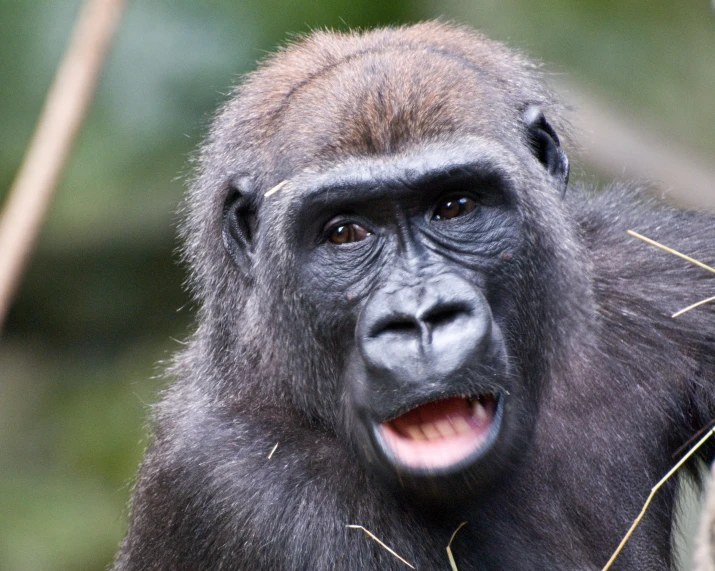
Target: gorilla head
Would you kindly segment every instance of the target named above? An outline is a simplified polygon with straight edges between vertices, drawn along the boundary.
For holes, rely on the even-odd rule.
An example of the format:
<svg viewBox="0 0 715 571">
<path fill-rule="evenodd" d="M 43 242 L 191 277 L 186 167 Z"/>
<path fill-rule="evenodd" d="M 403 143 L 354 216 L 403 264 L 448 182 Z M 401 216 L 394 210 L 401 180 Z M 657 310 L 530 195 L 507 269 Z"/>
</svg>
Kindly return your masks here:
<svg viewBox="0 0 715 571">
<path fill-rule="evenodd" d="M 356 44 L 346 38 L 326 62 L 315 61 L 314 50 L 328 38 L 320 35 L 280 57 L 241 88 L 239 97 L 228 105 L 203 162 L 211 162 L 192 198 L 202 204 L 225 192 L 223 239 L 234 265 L 211 261 L 205 276 L 223 292 L 240 279 L 245 283 L 238 297 L 221 295 L 226 308 L 220 326 L 234 331 L 235 345 L 281 348 L 258 378 L 268 395 L 283 394 L 313 421 L 333 431 L 365 459 L 367 469 L 415 493 L 445 498 L 462 497 L 495 477 L 522 453 L 533 427 L 543 382 L 561 343 L 551 306 L 566 314 L 580 312 L 574 300 L 588 298 L 587 285 L 580 283 L 576 248 L 572 248 L 560 202 L 569 169 L 558 138 L 543 114 L 552 104 L 518 57 L 464 30 L 450 30 L 442 46 L 424 43 L 437 32 L 434 25 L 403 30 L 399 43 L 386 31 Z M 216 225 L 216 208 L 190 206 L 210 215 L 202 224 L 207 235 Z M 496 79 L 506 65 L 513 77 L 507 91 Z M 207 255 L 203 239 L 195 258 Z M 263 334 L 249 344 L 243 339 Z"/>
</svg>

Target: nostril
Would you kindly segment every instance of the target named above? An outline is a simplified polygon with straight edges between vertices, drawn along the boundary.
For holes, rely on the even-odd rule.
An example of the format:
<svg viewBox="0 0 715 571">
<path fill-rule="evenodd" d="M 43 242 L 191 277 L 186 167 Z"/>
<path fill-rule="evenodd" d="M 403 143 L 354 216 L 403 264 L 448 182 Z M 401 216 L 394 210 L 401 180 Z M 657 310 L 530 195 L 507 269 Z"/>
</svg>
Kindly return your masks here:
<svg viewBox="0 0 715 571">
<path fill-rule="evenodd" d="M 461 315 L 469 313 L 469 308 L 461 304 L 447 304 L 430 309 L 422 316 L 422 320 L 430 327 L 435 328 L 448 324 L 456 320 Z"/>
<path fill-rule="evenodd" d="M 419 334 L 420 330 L 418 322 L 413 318 L 405 316 L 389 316 L 376 322 L 370 330 L 369 337 L 374 338 L 386 333 L 401 334 Z"/>
<path fill-rule="evenodd" d="M 370 329 L 368 337 L 376 338 L 383 334 L 408 335 L 421 335 L 425 326 L 431 331 L 455 322 L 459 317 L 471 313 L 471 307 L 461 302 L 440 304 L 429 309 L 419 316 L 415 316 L 403 314 L 391 314 L 377 320 Z"/>
</svg>

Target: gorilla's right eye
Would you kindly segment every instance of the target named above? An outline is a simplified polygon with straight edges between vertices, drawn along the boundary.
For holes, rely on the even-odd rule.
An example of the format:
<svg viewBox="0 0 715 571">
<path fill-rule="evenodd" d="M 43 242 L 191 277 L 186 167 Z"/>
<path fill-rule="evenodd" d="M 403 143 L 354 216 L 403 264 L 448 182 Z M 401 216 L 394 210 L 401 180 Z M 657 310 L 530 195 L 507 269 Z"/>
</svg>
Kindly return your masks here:
<svg viewBox="0 0 715 571">
<path fill-rule="evenodd" d="M 340 245 L 364 240 L 371 234 L 367 229 L 355 223 L 345 223 L 336 225 L 329 229 L 327 234 L 327 238 L 329 242 Z"/>
<path fill-rule="evenodd" d="M 459 196 L 455 197 L 450 197 L 443 200 L 438 204 L 433 215 L 433 220 L 448 220 L 468 213 L 474 210 L 477 205 L 475 200 L 466 196 Z"/>
</svg>

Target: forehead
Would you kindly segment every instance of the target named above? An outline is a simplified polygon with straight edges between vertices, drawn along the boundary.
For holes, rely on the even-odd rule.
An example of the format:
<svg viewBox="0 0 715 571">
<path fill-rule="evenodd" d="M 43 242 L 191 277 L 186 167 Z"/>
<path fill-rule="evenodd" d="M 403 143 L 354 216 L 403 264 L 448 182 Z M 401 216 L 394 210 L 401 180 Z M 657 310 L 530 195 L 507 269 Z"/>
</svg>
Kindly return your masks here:
<svg viewBox="0 0 715 571">
<path fill-rule="evenodd" d="M 313 160 L 319 157 L 326 160 L 353 155 L 387 154 L 404 151 L 416 142 L 435 141 L 453 139 L 455 135 L 497 136 L 509 120 L 510 106 L 494 77 L 458 54 L 430 47 L 398 46 L 356 54 L 337 62 L 297 86 L 287 98 L 281 111 L 282 118 L 272 138 L 283 146 L 286 154 Z"/>
</svg>

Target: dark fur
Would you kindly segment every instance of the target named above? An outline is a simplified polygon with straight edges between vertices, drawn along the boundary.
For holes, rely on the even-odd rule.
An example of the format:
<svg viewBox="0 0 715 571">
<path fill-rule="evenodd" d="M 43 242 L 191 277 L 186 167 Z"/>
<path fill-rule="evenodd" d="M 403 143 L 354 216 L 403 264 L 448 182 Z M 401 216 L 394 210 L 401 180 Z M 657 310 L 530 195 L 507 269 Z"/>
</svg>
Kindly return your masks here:
<svg viewBox="0 0 715 571">
<path fill-rule="evenodd" d="M 672 453 L 715 415 L 715 303 L 671 320 L 673 311 L 714 294 L 715 280 L 705 271 L 627 236 L 631 228 L 713 265 L 715 261 L 715 219 L 710 215 L 679 211 L 649 198 L 639 187 L 614 185 L 596 194 L 572 187 L 563 200 L 552 179 L 531 156 L 521 117 L 527 106 L 538 105 L 558 132 L 564 132 L 561 108 L 529 63 L 519 55 L 467 29 L 430 23 L 358 34 L 316 33 L 280 52 L 247 77 L 218 116 L 198 160 L 196 177 L 188 197 L 183 235 L 193 291 L 199 304 L 198 329 L 171 369 L 175 381 L 155 410 L 153 441 L 146 454 L 134 493 L 130 526 L 115 563 L 114 570 L 403 570 L 405 565 L 349 524 L 362 524 L 420 570 L 449 569 L 445 548 L 457 524 L 467 520 L 452 546 L 460 570 L 598 570 L 603 566 L 644 503 L 651 486 L 673 465 Z M 309 179 L 346 160 L 368 161 L 408 153 L 428 140 L 448 154 L 451 143 L 476 136 L 515 180 L 530 257 L 512 269 L 512 278 L 527 283 L 507 335 L 534 406 L 523 414 L 536 422 L 522 460 L 508 467 L 497 485 L 474 489 L 472 500 L 455 506 L 427 507 L 399 499 L 359 462 L 350 417 L 341 410 L 341 373 L 348 349 L 339 313 L 306 304 L 298 254 L 288 236 L 296 195 L 290 184 L 268 200 L 262 195 L 278 182 Z M 613 569 L 655 571 L 670 569 L 674 484 L 661 490 Z M 247 185 L 254 189 L 243 229 L 251 246 L 230 256 L 222 241 L 222 214 L 227 193 Z"/>
</svg>

